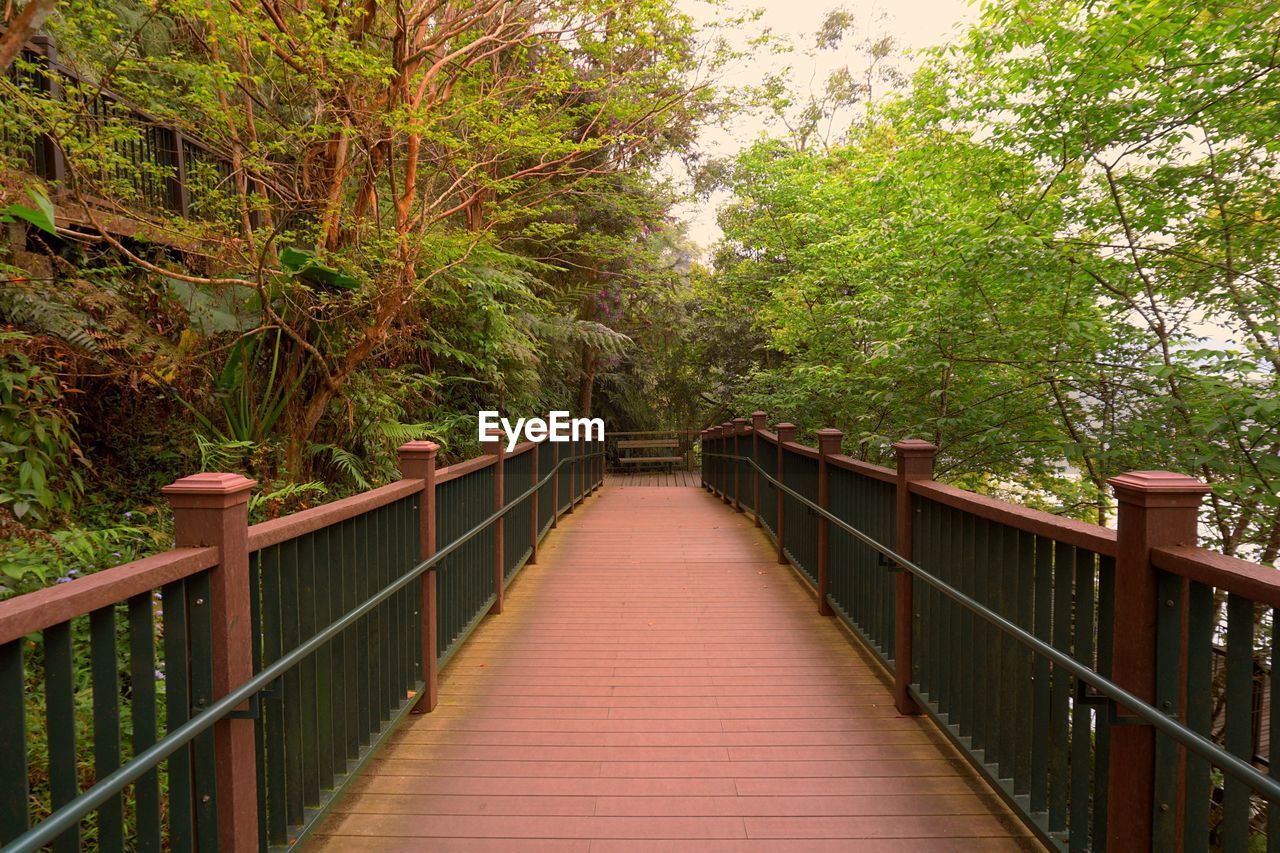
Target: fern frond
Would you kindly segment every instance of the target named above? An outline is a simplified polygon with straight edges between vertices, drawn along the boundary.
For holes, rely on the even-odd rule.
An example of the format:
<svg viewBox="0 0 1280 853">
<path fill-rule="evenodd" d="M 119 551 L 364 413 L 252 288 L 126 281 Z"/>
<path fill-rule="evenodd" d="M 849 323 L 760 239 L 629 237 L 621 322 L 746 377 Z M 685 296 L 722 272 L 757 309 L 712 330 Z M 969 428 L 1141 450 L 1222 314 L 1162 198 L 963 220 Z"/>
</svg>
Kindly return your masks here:
<svg viewBox="0 0 1280 853">
<path fill-rule="evenodd" d="M 14 284 L 0 285 L 0 318 L 31 333 L 51 337 L 61 341 L 70 347 L 99 355 L 102 349 L 90 332 L 93 322 L 87 315 L 45 295 Z"/>
<path fill-rule="evenodd" d="M 608 355 L 622 356 L 633 340 L 627 335 L 595 321 L 584 320 L 560 315 L 544 316 L 525 314 L 520 319 L 530 335 L 554 343 L 576 345 L 586 345 Z"/>
<path fill-rule="evenodd" d="M 309 456 L 323 455 L 338 470 L 350 478 L 354 485 L 361 489 L 368 489 L 372 487 L 365 475 L 362 462 L 351 452 L 332 444 L 310 444 L 307 451 Z"/>
</svg>

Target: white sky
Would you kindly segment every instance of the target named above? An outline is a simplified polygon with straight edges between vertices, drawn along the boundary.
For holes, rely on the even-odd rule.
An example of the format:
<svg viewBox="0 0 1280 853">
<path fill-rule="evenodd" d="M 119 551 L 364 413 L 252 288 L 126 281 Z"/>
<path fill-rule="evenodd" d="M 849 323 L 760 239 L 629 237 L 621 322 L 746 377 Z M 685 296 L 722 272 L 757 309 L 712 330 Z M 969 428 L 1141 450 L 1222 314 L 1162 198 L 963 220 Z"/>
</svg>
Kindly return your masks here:
<svg viewBox="0 0 1280 853">
<path fill-rule="evenodd" d="M 964 24 L 977 20 L 978 4 L 965 0 L 774 0 L 728 0 L 736 12 L 760 8 L 764 14 L 756 24 L 756 32 L 741 34 L 742 43 L 765 27 L 778 36 L 788 37 L 801 51 L 814 48 L 814 36 L 826 14 L 834 8 L 845 8 L 860 23 L 853 39 L 878 32 L 894 35 L 906 51 L 915 51 L 945 43 Z M 729 70 L 723 82 L 728 85 L 748 85 L 763 82 L 765 75 L 789 64 L 793 69 L 792 80 L 797 87 L 819 90 L 829 71 L 852 62 L 852 48 L 842 48 L 808 57 L 798 51 L 786 57 L 762 54 Z M 699 144 L 706 157 L 724 157 L 743 149 L 768 129 L 760 117 L 742 116 L 729 126 L 706 129 Z M 686 203 L 677 207 L 674 214 L 690 223 L 689 236 L 706 250 L 723 235 L 715 224 L 715 209 L 727 200 L 722 194 L 703 202 Z M 708 21 L 715 11 L 705 0 L 679 0 L 681 6 L 698 21 Z M 909 61 L 902 69 L 909 72 L 913 66 Z M 882 12 L 888 19 L 876 23 Z"/>
</svg>

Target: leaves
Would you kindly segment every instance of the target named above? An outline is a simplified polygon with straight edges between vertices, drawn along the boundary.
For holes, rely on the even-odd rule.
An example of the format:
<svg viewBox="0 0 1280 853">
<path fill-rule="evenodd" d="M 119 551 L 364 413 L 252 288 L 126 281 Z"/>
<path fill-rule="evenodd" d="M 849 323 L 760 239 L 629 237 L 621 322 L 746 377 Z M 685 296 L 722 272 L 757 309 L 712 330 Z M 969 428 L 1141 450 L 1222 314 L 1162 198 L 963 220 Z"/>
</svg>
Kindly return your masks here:
<svg viewBox="0 0 1280 853">
<path fill-rule="evenodd" d="M 56 236 L 55 212 L 52 204 L 43 190 L 33 186 L 27 188 L 27 194 L 34 204 L 34 208 L 18 203 L 13 203 L 0 214 L 0 219 L 7 217 L 8 221 L 17 220 L 24 221 L 32 225 L 50 235 Z"/>
</svg>

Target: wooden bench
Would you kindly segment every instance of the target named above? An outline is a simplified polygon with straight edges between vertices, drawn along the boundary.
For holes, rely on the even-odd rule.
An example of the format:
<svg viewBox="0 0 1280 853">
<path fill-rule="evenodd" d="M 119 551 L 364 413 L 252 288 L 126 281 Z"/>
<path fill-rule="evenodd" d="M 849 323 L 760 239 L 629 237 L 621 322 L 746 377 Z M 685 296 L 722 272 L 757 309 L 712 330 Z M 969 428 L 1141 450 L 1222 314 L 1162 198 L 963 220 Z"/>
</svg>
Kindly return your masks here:
<svg viewBox="0 0 1280 853">
<path fill-rule="evenodd" d="M 661 464 L 668 465 L 685 462 L 685 457 L 680 455 L 657 455 L 644 451 L 678 451 L 681 443 L 677 440 L 619 440 L 617 444 L 619 465 Z M 631 451 L 642 451 L 635 454 Z"/>
</svg>

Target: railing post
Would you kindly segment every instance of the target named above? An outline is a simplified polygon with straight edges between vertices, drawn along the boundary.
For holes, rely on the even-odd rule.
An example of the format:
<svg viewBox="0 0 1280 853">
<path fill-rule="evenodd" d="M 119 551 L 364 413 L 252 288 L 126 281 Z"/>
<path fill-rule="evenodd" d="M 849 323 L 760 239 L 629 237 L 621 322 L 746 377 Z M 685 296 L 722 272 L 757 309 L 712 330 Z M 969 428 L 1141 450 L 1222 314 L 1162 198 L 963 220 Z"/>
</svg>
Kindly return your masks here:
<svg viewBox="0 0 1280 853">
<path fill-rule="evenodd" d="M 253 677 L 253 643 L 250 600 L 247 503 L 255 481 L 234 473 L 203 473 L 183 478 L 162 489 L 173 509 L 175 547 L 218 547 L 219 563 L 209 573 L 212 634 L 211 666 L 215 699 L 223 696 Z M 258 844 L 257 760 L 253 720 L 245 719 L 224 719 L 215 724 L 215 761 L 219 849 L 226 851 L 257 851 Z"/>
<path fill-rule="evenodd" d="M 61 76 L 58 66 L 58 51 L 55 43 L 49 36 L 37 35 L 30 38 L 30 44 L 38 49 L 44 56 L 46 63 L 47 78 L 39 82 L 51 100 L 58 101 L 65 100 Z M 52 135 L 42 135 L 38 142 L 44 149 L 46 173 L 40 176 L 50 182 L 60 184 L 59 189 L 65 190 L 66 176 L 66 161 L 60 146 Z"/>
<path fill-rule="evenodd" d="M 551 447 L 553 456 L 552 497 L 552 506 L 553 512 L 551 522 L 551 529 L 555 529 L 558 525 L 559 509 L 559 488 L 560 470 L 559 466 L 560 446 L 559 442 L 547 441 L 548 445 Z"/>
<path fill-rule="evenodd" d="M 1160 606 L 1157 572 L 1149 562 L 1152 547 L 1196 544 L 1199 506 L 1208 486 L 1194 478 L 1169 472 L 1141 471 L 1123 474 L 1110 480 L 1118 501 L 1111 680 L 1144 701 L 1155 704 L 1157 615 Z M 1111 850 L 1152 850 L 1155 809 L 1176 810 L 1177 803 L 1155 803 L 1155 736 L 1151 726 L 1111 726 L 1108 790 L 1107 848 Z"/>
<path fill-rule="evenodd" d="M 896 524 L 894 550 L 901 556 L 911 560 L 913 552 L 913 515 L 910 482 L 932 480 L 935 460 L 938 448 L 930 442 L 919 440 L 904 440 L 894 444 L 897 474 L 895 508 Z M 894 697 L 896 710 L 902 714 L 915 714 L 920 712 L 910 692 L 914 671 L 912 640 L 914 616 L 913 578 L 910 572 L 900 570 L 896 573 L 895 588 L 895 614 Z"/>
<path fill-rule="evenodd" d="M 782 490 L 778 488 L 777 493 L 775 533 L 776 531 L 777 559 L 778 563 L 786 565 L 788 561 L 785 552 L 785 496 Z M 784 474 L 784 460 L 783 443 L 794 441 L 797 427 L 789 423 L 780 423 L 775 426 L 775 431 L 777 438 L 777 469 L 776 478 L 779 483 L 785 483 Z"/>
<path fill-rule="evenodd" d="M 419 495 L 419 560 L 427 560 L 436 553 L 436 507 L 435 476 L 438 445 L 429 441 L 411 441 L 398 448 L 400 474 L 405 479 L 417 479 L 423 481 L 423 488 Z M 413 713 L 429 713 L 438 705 L 438 610 L 437 572 L 434 567 L 422 575 L 420 586 L 421 662 L 423 686 L 422 693 L 415 704 Z"/>
<path fill-rule="evenodd" d="M 759 432 L 765 429 L 767 416 L 765 412 L 757 410 L 751 414 L 752 434 L 752 460 L 759 464 Z M 757 528 L 762 527 L 760 496 L 760 482 L 759 471 L 753 466 L 752 471 L 753 505 L 754 509 L 754 523 Z"/>
<path fill-rule="evenodd" d="M 537 563 L 537 556 L 539 540 L 539 500 L 541 488 L 533 490 L 530 501 L 531 523 L 531 552 L 526 564 L 532 565 Z M 542 441 L 535 441 L 531 452 L 531 461 L 532 471 L 530 485 L 536 484 L 541 478 L 539 456 L 541 449 Z"/>
<path fill-rule="evenodd" d="M 818 609 L 822 616 L 831 616 L 833 612 L 828 601 L 829 581 L 830 522 L 819 515 L 818 524 L 817 565 L 818 580 L 817 585 Z M 819 458 L 818 502 L 820 507 L 827 509 L 829 505 L 829 470 L 828 457 L 839 454 L 843 435 L 839 429 L 825 428 L 817 431 Z"/>
<path fill-rule="evenodd" d="M 709 489 L 708 474 L 708 460 L 707 456 L 708 448 L 708 436 L 709 430 L 704 428 L 700 432 L 699 437 L 700 459 L 700 484 L 705 489 Z"/>
<path fill-rule="evenodd" d="M 733 428 L 733 455 L 740 456 L 743 443 L 739 437 L 745 435 L 748 421 L 746 418 L 736 418 L 732 420 Z M 741 495 L 741 476 L 742 462 L 736 458 L 733 463 L 734 496 L 733 505 L 736 512 L 743 512 L 740 499 Z"/>
<path fill-rule="evenodd" d="M 578 463 L 576 457 L 576 447 L 574 447 L 569 456 L 569 463 L 567 467 L 568 484 L 568 505 L 564 513 L 566 515 L 571 514 L 575 508 L 576 502 L 574 492 L 576 467 Z M 557 492 L 557 506 L 559 500 Z"/>
<path fill-rule="evenodd" d="M 721 496 L 724 503 L 732 506 L 733 500 L 729 494 L 733 478 L 731 464 L 728 459 L 722 458 L 721 479 Z M 733 436 L 735 427 L 732 421 L 726 421 L 720 427 L 720 433 L 722 440 L 721 454 L 728 454 L 732 452 L 731 440 Z"/>
<path fill-rule="evenodd" d="M 503 613 L 504 597 L 504 541 L 505 517 L 499 517 L 493 525 L 494 537 L 494 561 L 495 599 L 490 611 L 494 615 Z M 484 443 L 485 453 L 497 456 L 495 464 L 495 494 L 494 509 L 499 511 L 504 505 L 504 466 L 505 452 L 502 434 L 490 433 L 490 439 L 497 438 Z"/>
</svg>

